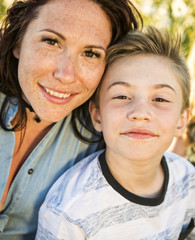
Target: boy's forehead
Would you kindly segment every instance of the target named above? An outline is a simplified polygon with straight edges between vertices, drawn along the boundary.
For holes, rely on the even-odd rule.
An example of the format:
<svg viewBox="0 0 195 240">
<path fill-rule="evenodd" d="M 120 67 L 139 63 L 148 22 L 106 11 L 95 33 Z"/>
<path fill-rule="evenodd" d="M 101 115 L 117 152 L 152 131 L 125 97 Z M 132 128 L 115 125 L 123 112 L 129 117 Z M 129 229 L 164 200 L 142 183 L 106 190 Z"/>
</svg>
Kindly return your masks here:
<svg viewBox="0 0 195 240">
<path fill-rule="evenodd" d="M 182 91 L 182 87 L 179 73 L 173 61 L 167 57 L 153 54 L 147 54 L 141 53 L 143 54 L 129 55 L 125 56 L 116 58 L 107 68 L 106 72 L 104 76 L 102 85 L 109 85 L 114 83 L 112 82 L 124 81 L 134 85 L 141 83 L 145 85 L 150 84 L 169 84 L 174 86 L 179 85 L 180 92 Z"/>
<path fill-rule="evenodd" d="M 169 57 L 152 53 L 135 53 L 131 54 L 125 53 L 127 54 L 123 54 L 116 56 L 113 57 L 113 61 L 111 57 L 110 61 L 111 60 L 109 65 L 109 59 L 108 62 L 108 69 L 116 67 L 121 64 L 122 65 L 128 65 L 131 63 L 135 63 L 138 67 L 144 61 L 161 62 L 161 64 L 165 64 L 165 65 L 169 64 L 173 64 L 173 62 Z"/>
<path fill-rule="evenodd" d="M 129 72 L 135 72 L 139 76 L 143 75 L 147 72 L 151 73 L 151 75 L 158 74 L 154 69 L 160 67 L 162 71 L 164 69 L 169 69 L 172 74 L 175 74 L 176 70 L 176 68 L 172 60 L 165 56 L 162 56 L 154 54 L 144 53 L 139 53 L 141 54 L 137 54 L 122 56 L 114 59 L 114 60 L 110 65 L 109 63 L 105 73 L 104 78 L 106 78 L 112 75 L 116 74 L 117 77 L 121 75 L 119 74 L 124 71 Z M 141 69 L 143 71 L 137 71 Z"/>
</svg>

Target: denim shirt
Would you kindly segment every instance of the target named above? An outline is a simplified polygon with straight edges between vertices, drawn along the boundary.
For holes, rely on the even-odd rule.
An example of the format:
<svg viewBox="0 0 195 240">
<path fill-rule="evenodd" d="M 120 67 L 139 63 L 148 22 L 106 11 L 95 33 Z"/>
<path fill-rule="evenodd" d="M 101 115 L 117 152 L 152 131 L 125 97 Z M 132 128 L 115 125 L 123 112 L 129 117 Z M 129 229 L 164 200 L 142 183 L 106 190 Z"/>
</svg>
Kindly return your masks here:
<svg viewBox="0 0 195 240">
<path fill-rule="evenodd" d="M 96 151 L 101 147 L 97 144 L 88 145 L 80 141 L 74 136 L 70 123 L 71 114 L 66 117 L 66 118 L 54 125 L 48 133 L 36 147 L 24 163 L 17 174 L 12 183 L 3 209 L 0 213 L 0 239 L 5 240 L 30 240 L 35 238 L 38 216 L 38 211 L 51 185 L 60 177 L 62 173 L 81 159 L 90 154 Z M 1 199 L 6 185 L 11 164 L 15 141 L 15 136 L 13 132 L 4 131 L 1 127 L 0 129 L 0 199 Z M 9 125 L 17 111 L 17 104 L 11 104 L 9 107 L 6 122 Z M 0 107 L 5 96 L 0 92 Z M 85 134 L 88 135 L 87 131 L 80 126 L 80 130 Z"/>
</svg>

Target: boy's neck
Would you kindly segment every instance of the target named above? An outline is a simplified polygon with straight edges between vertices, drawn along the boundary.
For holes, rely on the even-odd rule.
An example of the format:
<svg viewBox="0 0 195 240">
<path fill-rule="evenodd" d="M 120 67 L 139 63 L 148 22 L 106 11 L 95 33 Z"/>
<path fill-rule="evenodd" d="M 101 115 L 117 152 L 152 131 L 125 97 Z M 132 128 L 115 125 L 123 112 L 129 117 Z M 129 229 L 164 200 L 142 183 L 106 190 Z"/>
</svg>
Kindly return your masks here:
<svg viewBox="0 0 195 240">
<path fill-rule="evenodd" d="M 161 157 L 160 159 L 155 161 L 141 162 L 141 160 L 138 164 L 137 162 L 133 162 L 129 159 L 121 159 L 112 157 L 112 159 L 108 159 L 111 157 L 106 154 L 106 160 L 111 173 L 116 180 L 117 180 L 120 185 L 130 192 L 134 194 L 142 197 L 153 198 L 157 197 L 161 194 L 164 182 L 165 176 L 163 168 L 161 164 Z"/>
</svg>

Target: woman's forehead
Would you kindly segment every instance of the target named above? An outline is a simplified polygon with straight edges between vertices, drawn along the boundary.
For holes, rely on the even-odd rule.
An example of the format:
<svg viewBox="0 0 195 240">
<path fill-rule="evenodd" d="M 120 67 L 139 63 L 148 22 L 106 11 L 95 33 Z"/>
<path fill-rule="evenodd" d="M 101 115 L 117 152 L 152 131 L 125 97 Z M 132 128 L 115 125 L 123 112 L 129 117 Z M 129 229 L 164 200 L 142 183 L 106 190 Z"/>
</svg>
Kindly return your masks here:
<svg viewBox="0 0 195 240">
<path fill-rule="evenodd" d="M 101 8 L 95 3 L 91 1 L 85 0 L 53 0 L 55 1 L 50 1 L 46 4 L 40 7 L 38 13 L 38 17 L 31 22 L 28 27 L 27 32 L 34 31 L 35 28 L 37 32 L 38 31 L 42 31 L 48 29 L 56 32 L 64 36 L 65 39 L 70 39 L 76 42 L 84 40 L 85 42 L 88 38 L 88 42 L 93 44 L 102 46 L 106 48 L 110 42 L 111 38 L 111 24 L 107 16 Z"/>
</svg>

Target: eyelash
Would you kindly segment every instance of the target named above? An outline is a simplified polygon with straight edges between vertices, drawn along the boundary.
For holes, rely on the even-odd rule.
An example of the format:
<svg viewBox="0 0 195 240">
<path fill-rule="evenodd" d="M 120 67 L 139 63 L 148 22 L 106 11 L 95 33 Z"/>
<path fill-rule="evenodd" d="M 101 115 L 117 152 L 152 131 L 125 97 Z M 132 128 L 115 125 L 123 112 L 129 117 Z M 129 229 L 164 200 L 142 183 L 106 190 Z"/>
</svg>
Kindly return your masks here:
<svg viewBox="0 0 195 240">
<path fill-rule="evenodd" d="M 126 96 L 122 95 L 118 96 L 112 98 L 114 99 L 127 100 L 127 99 L 130 100 L 130 98 Z"/>
<path fill-rule="evenodd" d="M 59 44 L 59 41 L 57 39 L 48 37 L 42 37 L 41 41 L 48 43 L 50 45 L 54 46 L 55 44 Z"/>
<path fill-rule="evenodd" d="M 126 100 L 130 100 L 132 99 L 124 95 L 120 95 L 120 96 L 113 97 L 113 99 Z M 162 103 L 167 102 L 171 102 L 163 98 L 157 97 L 159 98 L 156 98 L 152 101 Z"/>
<path fill-rule="evenodd" d="M 158 97 L 159 98 L 155 98 L 154 101 L 159 102 L 170 102 L 168 100 Z"/>
<path fill-rule="evenodd" d="M 59 44 L 59 41 L 57 39 L 44 36 L 43 36 L 41 40 L 42 41 L 48 43 L 50 45 L 54 46 L 55 44 Z M 90 58 L 97 57 L 95 58 L 100 58 L 101 56 L 102 55 L 98 52 L 96 52 L 91 49 L 90 50 L 86 50 L 85 52 L 85 56 Z"/>
<path fill-rule="evenodd" d="M 85 53 L 86 57 L 93 58 L 95 55 L 96 58 L 100 58 L 101 56 L 102 55 L 98 52 L 94 52 L 91 48 L 90 50 L 86 50 Z M 91 56 L 86 56 L 89 54 Z"/>
</svg>

